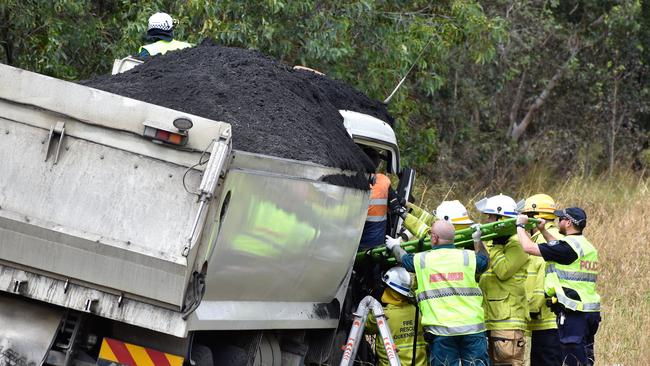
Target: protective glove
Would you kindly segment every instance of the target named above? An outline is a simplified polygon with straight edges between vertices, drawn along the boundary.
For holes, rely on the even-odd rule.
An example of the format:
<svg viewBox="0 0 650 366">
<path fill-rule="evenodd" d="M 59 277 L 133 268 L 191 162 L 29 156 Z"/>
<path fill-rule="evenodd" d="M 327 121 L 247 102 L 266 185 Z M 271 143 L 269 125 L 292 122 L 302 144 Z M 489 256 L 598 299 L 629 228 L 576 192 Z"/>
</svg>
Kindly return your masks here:
<svg viewBox="0 0 650 366">
<path fill-rule="evenodd" d="M 398 198 L 392 198 L 389 202 L 389 208 L 391 213 L 403 217 L 406 215 L 406 209 L 403 207 Z"/>
<path fill-rule="evenodd" d="M 401 238 L 392 238 L 391 236 L 387 235 L 386 234 L 386 239 L 385 243 L 386 247 L 389 251 L 392 251 L 393 248 L 400 245 L 402 241 Z"/>
<path fill-rule="evenodd" d="M 481 225 L 477 223 L 478 224 L 474 224 L 470 227 L 475 231 L 472 234 L 472 238 L 475 243 L 480 242 L 481 240 L 481 233 L 482 235 L 481 229 Z"/>
<path fill-rule="evenodd" d="M 528 216 L 521 214 L 517 216 L 516 223 L 517 224 L 519 225 L 520 224 L 524 225 L 528 223 Z"/>
</svg>

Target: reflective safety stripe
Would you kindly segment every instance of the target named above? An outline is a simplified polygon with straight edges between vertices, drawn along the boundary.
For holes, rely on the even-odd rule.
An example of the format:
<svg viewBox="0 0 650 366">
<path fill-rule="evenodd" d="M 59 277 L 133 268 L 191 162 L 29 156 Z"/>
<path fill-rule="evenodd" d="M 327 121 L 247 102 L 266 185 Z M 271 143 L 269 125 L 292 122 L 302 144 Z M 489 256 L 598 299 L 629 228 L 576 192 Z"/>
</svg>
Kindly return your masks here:
<svg viewBox="0 0 650 366">
<path fill-rule="evenodd" d="M 440 289 L 429 290 L 421 292 L 417 296 L 417 300 L 418 302 L 439 298 L 451 296 L 482 296 L 482 291 L 478 288 L 442 288 Z"/>
<path fill-rule="evenodd" d="M 570 236 L 567 236 L 562 239 L 565 241 L 570 242 L 570 244 L 574 244 L 571 246 L 575 249 L 577 249 L 578 254 L 580 258 L 584 257 L 584 251 L 579 241 L 574 238 Z"/>
<path fill-rule="evenodd" d="M 467 325 L 450 327 L 440 326 L 425 326 L 423 327 L 425 331 L 430 332 L 436 335 L 446 335 L 469 334 L 478 333 L 486 330 L 484 322 L 479 324 Z"/>
<path fill-rule="evenodd" d="M 511 319 L 495 320 L 486 320 L 486 323 L 511 323 L 522 324 L 526 324 L 526 320 L 522 319 L 517 319 L 509 318 Z"/>
<path fill-rule="evenodd" d="M 600 311 L 600 303 L 583 303 L 583 310 L 586 311 Z"/>
<path fill-rule="evenodd" d="M 390 280 L 388 284 L 393 287 L 398 288 L 408 293 L 412 291 L 411 290 L 410 288 L 407 288 L 396 283 L 391 281 Z"/>
<path fill-rule="evenodd" d="M 466 266 L 470 265 L 469 264 L 469 255 L 467 251 L 463 250 L 463 264 Z"/>
<path fill-rule="evenodd" d="M 574 311 L 578 311 L 579 304 L 577 301 L 570 298 L 566 296 L 562 290 L 558 291 L 556 288 L 556 298 L 557 296 L 559 302 L 565 306 L 567 308 Z"/>
<path fill-rule="evenodd" d="M 387 220 L 387 216 L 385 215 L 381 216 L 368 216 L 366 217 L 366 221 L 371 222 L 381 222 Z"/>
<path fill-rule="evenodd" d="M 596 282 L 597 278 L 597 274 L 592 273 L 578 272 L 567 271 L 561 270 L 554 268 L 554 272 L 557 274 L 560 279 L 571 281 L 592 282 Z"/>
<path fill-rule="evenodd" d="M 505 259 L 505 255 L 502 254 L 502 255 L 497 256 L 497 257 L 493 263 L 492 262 L 491 268 L 495 268 L 493 267 L 498 263 L 504 259 Z"/>
<path fill-rule="evenodd" d="M 426 253 L 423 253 L 419 255 L 420 259 L 420 268 L 425 268 L 425 265 Z"/>
<path fill-rule="evenodd" d="M 471 219 L 467 216 L 462 216 L 464 217 L 452 218 L 451 221 L 452 223 L 465 220 L 469 220 Z"/>
<path fill-rule="evenodd" d="M 375 199 L 370 199 L 369 202 L 369 206 L 372 205 L 387 205 L 388 201 L 387 198 L 379 198 Z"/>
</svg>

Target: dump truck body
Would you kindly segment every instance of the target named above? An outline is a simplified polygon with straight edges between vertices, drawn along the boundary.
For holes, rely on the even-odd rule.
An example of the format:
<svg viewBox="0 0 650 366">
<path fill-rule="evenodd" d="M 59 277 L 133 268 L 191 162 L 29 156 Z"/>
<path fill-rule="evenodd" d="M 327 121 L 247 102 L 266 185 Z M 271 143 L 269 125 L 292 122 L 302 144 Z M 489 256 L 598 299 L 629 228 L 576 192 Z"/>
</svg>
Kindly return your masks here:
<svg viewBox="0 0 650 366">
<path fill-rule="evenodd" d="M 28 298 L 62 310 L 69 309 L 183 338 L 194 330 L 335 328 L 366 212 L 369 191 L 328 184 L 327 176 L 354 174 L 315 164 L 232 150 L 230 125 L 2 65 L 0 67 L 0 291 L 10 294 L 3 311 L 19 311 L 20 298 Z M 146 127 L 165 133 L 186 133 L 184 146 L 172 146 L 146 134 Z M 172 123 L 179 118 L 192 120 L 193 128 L 179 132 Z M 18 344 L 19 336 L 6 330 L 0 334 L 3 344 Z M 206 286 L 195 293 L 199 279 Z"/>
<path fill-rule="evenodd" d="M 45 333 L 56 331 L 52 338 L 60 339 L 66 327 L 90 318 L 114 330 L 105 334 L 178 354 L 189 347 L 192 333 L 239 331 L 333 329 L 337 327 L 367 209 L 369 191 L 328 183 L 331 177 L 358 179 L 357 173 L 307 162 L 231 150 L 233 135 L 230 125 L 6 66 L 0 64 L 0 319 L 13 319 L 0 333 L 0 355 L 20 355 L 19 350 L 33 350 L 21 356 L 36 363 L 67 364 L 53 350 L 61 342 L 47 341 Z M 389 149 L 391 170 L 400 167 L 393 135 Z M 278 346 L 278 340 L 259 335 L 256 342 Z M 180 129 L 181 121 L 191 121 L 191 129 Z M 87 349 L 98 350 L 89 337 Z M 36 323 L 30 314 L 42 314 Z M 379 148 L 381 140 L 370 144 Z"/>
</svg>

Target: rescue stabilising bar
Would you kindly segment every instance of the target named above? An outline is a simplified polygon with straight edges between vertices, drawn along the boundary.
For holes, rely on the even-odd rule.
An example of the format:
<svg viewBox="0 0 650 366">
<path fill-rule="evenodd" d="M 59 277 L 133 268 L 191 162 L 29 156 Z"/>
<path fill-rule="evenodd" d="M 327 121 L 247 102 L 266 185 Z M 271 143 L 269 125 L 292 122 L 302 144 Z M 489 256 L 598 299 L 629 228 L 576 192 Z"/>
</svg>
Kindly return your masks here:
<svg viewBox="0 0 650 366">
<path fill-rule="evenodd" d="M 516 218 L 509 218 L 509 219 L 483 224 L 481 226 L 481 240 L 485 242 L 500 237 L 508 237 L 516 234 Z M 385 246 L 380 246 L 373 249 L 359 252 L 356 257 L 357 262 L 370 258 L 373 260 L 386 260 L 390 263 L 395 261 L 391 253 L 387 250 Z M 470 227 L 455 232 L 454 245 L 459 248 L 473 248 L 473 243 L 472 234 L 475 230 Z M 415 253 L 430 249 L 430 237 L 426 237 L 420 244 L 420 240 L 413 240 L 399 244 L 407 253 Z M 540 220 L 531 217 L 525 226 L 526 230 L 532 230 Z"/>
</svg>

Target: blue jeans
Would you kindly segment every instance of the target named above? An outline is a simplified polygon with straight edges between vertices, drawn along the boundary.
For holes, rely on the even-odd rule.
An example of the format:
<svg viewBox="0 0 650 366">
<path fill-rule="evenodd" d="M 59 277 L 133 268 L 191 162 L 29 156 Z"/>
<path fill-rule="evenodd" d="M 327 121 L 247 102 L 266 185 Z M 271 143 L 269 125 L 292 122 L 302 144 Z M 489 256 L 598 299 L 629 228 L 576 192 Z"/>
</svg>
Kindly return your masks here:
<svg viewBox="0 0 650 366">
<path fill-rule="evenodd" d="M 457 336 L 436 336 L 429 333 L 425 333 L 425 338 L 429 344 L 430 349 L 429 362 L 430 366 L 457 366 L 460 360 L 462 365 L 483 366 L 491 366 L 487 349 L 487 336 L 485 331 L 481 333 Z"/>
<path fill-rule="evenodd" d="M 594 338 L 601 320 L 600 312 L 580 312 L 568 311 L 564 313 L 564 322 L 560 322 L 561 316 L 558 316 L 558 331 L 562 354 L 562 359 L 565 365 L 572 366 L 578 365 L 589 366 L 593 365 L 595 361 L 594 346 Z"/>
</svg>

